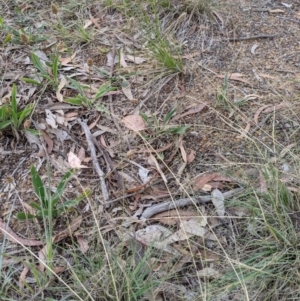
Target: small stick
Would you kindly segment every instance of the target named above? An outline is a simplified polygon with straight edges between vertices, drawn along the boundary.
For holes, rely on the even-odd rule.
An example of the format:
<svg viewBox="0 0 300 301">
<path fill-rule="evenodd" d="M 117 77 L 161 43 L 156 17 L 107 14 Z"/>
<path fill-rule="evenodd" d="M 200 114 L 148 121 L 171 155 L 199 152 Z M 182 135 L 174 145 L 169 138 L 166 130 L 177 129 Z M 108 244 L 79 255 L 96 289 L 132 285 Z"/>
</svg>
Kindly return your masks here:
<svg viewBox="0 0 300 301">
<path fill-rule="evenodd" d="M 271 39 L 279 35 L 277 34 L 270 35 L 266 34 L 262 34 L 260 35 L 255 35 L 247 37 L 242 37 L 230 38 L 226 39 L 231 42 L 241 41 L 246 40 L 258 39 L 271 38 Z"/>
<path fill-rule="evenodd" d="M 113 121 L 119 133 L 121 133 L 122 132 L 117 120 L 116 120 L 114 112 L 113 104 L 112 99 L 112 95 L 108 95 L 108 98 L 110 106 L 110 113 Z M 110 78 L 112 78 L 113 74 L 114 66 L 114 62 L 116 51 L 116 47 L 114 42 L 113 46 L 112 53 L 113 60 L 112 65 L 110 69 Z M 126 136 L 124 136 L 124 139 L 128 147 L 128 149 L 130 149 L 130 145 L 128 140 Z"/>
<path fill-rule="evenodd" d="M 147 208 L 143 213 L 140 218 L 140 220 L 144 220 L 148 219 L 154 215 L 158 213 L 176 208 L 187 206 L 192 204 L 207 203 L 211 201 L 213 197 L 209 196 L 199 196 L 191 198 L 186 198 L 173 201 L 173 200 L 158 204 L 152 206 Z M 244 189 L 245 188 L 238 188 L 224 193 L 223 195 L 225 199 L 227 199 L 241 193 Z"/>
<path fill-rule="evenodd" d="M 114 175 L 117 181 L 119 187 L 122 192 L 124 189 L 123 181 L 122 180 L 120 175 L 114 166 L 114 165 L 107 151 L 104 149 L 93 135 L 91 135 L 92 139 L 93 142 L 98 149 L 102 154 L 105 160 L 108 167 L 109 168 L 110 168 Z"/>
<path fill-rule="evenodd" d="M 260 123 L 256 125 L 256 127 L 251 130 L 250 129 L 250 134 L 254 134 L 258 129 L 262 127 L 263 123 L 264 125 L 272 115 L 273 114 L 270 114 L 266 116 Z"/>
<path fill-rule="evenodd" d="M 88 145 L 92 159 L 93 163 L 93 165 L 100 178 L 100 182 L 103 195 L 104 199 L 104 201 L 108 201 L 109 199 L 109 195 L 108 190 L 105 183 L 105 175 L 101 168 L 100 168 L 96 154 L 96 152 L 92 137 L 92 135 L 89 128 L 88 128 L 87 124 L 78 119 L 78 121 L 82 128 L 85 134 Z"/>
</svg>

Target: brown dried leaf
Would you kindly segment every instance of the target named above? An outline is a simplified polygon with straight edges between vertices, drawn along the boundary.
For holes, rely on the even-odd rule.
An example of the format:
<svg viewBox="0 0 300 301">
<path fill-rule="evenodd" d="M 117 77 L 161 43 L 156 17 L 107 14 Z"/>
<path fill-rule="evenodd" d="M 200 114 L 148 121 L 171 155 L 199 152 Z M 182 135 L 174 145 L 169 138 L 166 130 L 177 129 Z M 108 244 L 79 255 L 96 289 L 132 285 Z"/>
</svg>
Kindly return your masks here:
<svg viewBox="0 0 300 301">
<path fill-rule="evenodd" d="M 42 135 L 48 146 L 47 149 L 47 153 L 50 154 L 51 154 L 51 153 L 53 149 L 54 144 L 53 141 L 47 133 L 41 130 L 40 131 L 40 132 Z"/>
<path fill-rule="evenodd" d="M 94 128 L 97 124 L 101 116 L 100 114 L 94 122 L 93 122 L 88 126 L 90 130 Z"/>
<path fill-rule="evenodd" d="M 26 276 L 29 271 L 29 268 L 28 267 L 24 267 L 20 275 L 19 280 L 19 287 L 22 291 L 24 289 L 24 285 L 26 282 Z"/>
<path fill-rule="evenodd" d="M 45 109 L 46 117 L 46 123 L 52 127 L 50 128 L 57 129 L 58 127 L 58 126 L 56 122 L 56 117 L 49 109 Z"/>
<path fill-rule="evenodd" d="M 187 155 L 183 145 L 182 141 L 181 139 L 179 146 L 179 148 L 181 152 L 182 157 L 184 162 L 187 163 Z"/>
<path fill-rule="evenodd" d="M 69 57 L 64 58 L 60 57 L 59 60 L 62 66 L 63 65 L 67 65 L 71 62 L 72 62 L 74 58 L 75 58 L 77 54 L 75 50 L 74 54 Z"/>
<path fill-rule="evenodd" d="M 272 9 L 267 12 L 271 13 L 285 13 L 285 11 L 281 9 Z"/>
<path fill-rule="evenodd" d="M 160 153 L 170 148 L 171 146 L 172 148 L 173 143 L 170 143 L 165 146 L 158 149 L 144 149 L 136 151 L 133 151 L 133 153 L 150 153 L 148 152 L 156 153 Z"/>
<path fill-rule="evenodd" d="M 130 55 L 126 55 L 126 59 L 130 61 L 135 63 L 136 64 L 141 64 L 147 60 L 144 58 L 134 56 Z"/>
<path fill-rule="evenodd" d="M 251 122 L 248 122 L 245 128 L 246 129 L 242 129 L 242 134 L 235 137 L 238 139 L 241 139 L 245 137 L 246 137 L 246 136 L 249 131 L 251 127 Z"/>
<path fill-rule="evenodd" d="M 260 170 L 259 173 L 259 177 L 260 187 L 260 191 L 264 193 L 268 191 L 267 184 L 267 183 L 262 173 L 261 172 Z"/>
<path fill-rule="evenodd" d="M 122 119 L 124 120 L 122 120 L 127 128 L 136 132 L 141 131 L 146 129 L 146 125 L 144 121 L 140 115 L 127 115 L 127 116 Z"/>
<path fill-rule="evenodd" d="M 82 147 L 81 147 L 78 152 L 78 157 L 82 162 L 85 158 L 85 149 Z"/>
<path fill-rule="evenodd" d="M 241 77 L 245 75 L 238 73 L 233 73 L 228 76 L 229 75 L 217 75 L 218 78 L 222 78 L 223 79 L 227 76 L 229 80 L 233 80 L 238 81 L 245 83 L 249 85 L 251 85 L 249 81 L 242 78 Z"/>
<path fill-rule="evenodd" d="M 161 223 L 168 225 L 174 225 L 178 223 L 182 220 L 185 220 L 190 219 L 199 215 L 196 211 L 174 210 L 176 209 L 172 210 L 171 210 L 159 213 L 153 216 L 151 219 L 153 219 L 157 220 Z"/>
<path fill-rule="evenodd" d="M 58 274 L 66 270 L 66 267 L 62 266 L 57 266 L 59 267 L 54 267 L 53 270 L 54 273 L 57 274 Z"/>
<path fill-rule="evenodd" d="M 56 243 L 67 237 L 72 235 L 72 234 L 80 225 L 82 221 L 82 216 L 78 216 L 77 218 L 72 221 L 70 225 L 68 225 L 68 228 L 60 232 L 53 237 L 52 242 L 55 243 Z"/>
<path fill-rule="evenodd" d="M 176 116 L 171 120 L 174 121 L 175 121 L 186 116 L 200 112 L 204 107 L 205 109 L 206 104 L 204 103 L 202 103 L 190 109 L 186 112 Z"/>
<path fill-rule="evenodd" d="M 273 112 L 278 109 L 284 107 L 288 105 L 288 104 L 287 102 L 283 102 L 279 104 L 275 104 L 277 105 L 271 107 L 264 110 L 264 113 L 269 113 Z"/>
<path fill-rule="evenodd" d="M 134 99 L 131 91 L 130 85 L 127 81 L 126 84 L 125 82 L 123 86 L 122 84 L 122 90 L 125 96 L 131 101 Z"/>
<path fill-rule="evenodd" d="M 197 271 L 197 273 L 198 277 L 209 278 L 215 278 L 219 276 L 220 275 L 218 271 L 213 269 L 209 267 L 207 267 L 199 271 Z"/>
<path fill-rule="evenodd" d="M 155 157 L 151 154 L 150 155 L 148 159 L 148 163 L 151 165 L 155 167 L 160 174 L 164 182 L 166 183 L 168 182 L 166 177 L 160 167 Z"/>
<path fill-rule="evenodd" d="M 2 221 L 1 217 L 0 219 L 0 231 L 5 235 L 8 240 L 14 243 L 15 243 L 26 246 L 38 246 L 43 245 L 43 242 L 31 239 L 25 239 L 20 237 L 11 230 L 10 227 L 3 222 Z"/>
<path fill-rule="evenodd" d="M 223 28 L 224 24 L 223 17 L 222 19 L 221 15 L 214 10 L 212 11 L 215 16 L 220 20 L 222 28 Z"/>
<path fill-rule="evenodd" d="M 267 74 L 261 73 L 257 74 L 261 77 L 271 79 L 277 79 L 277 77 Z"/>
<path fill-rule="evenodd" d="M 203 188 L 204 185 L 211 181 L 219 175 L 218 173 L 214 173 L 210 174 L 206 174 L 199 176 L 194 179 L 192 183 L 193 187 L 193 190 L 196 191 L 202 188 Z"/>
<path fill-rule="evenodd" d="M 39 249 L 38 256 L 40 260 L 39 259 L 39 264 L 37 268 L 40 272 L 44 272 L 46 268 L 46 255 L 47 245 L 45 245 L 40 251 Z"/>
<path fill-rule="evenodd" d="M 82 160 L 72 152 L 70 151 L 68 154 L 68 163 L 70 164 L 71 168 L 78 169 L 84 168 L 88 168 L 87 166 L 81 165 Z"/>
<path fill-rule="evenodd" d="M 121 66 L 125 68 L 129 67 L 128 66 L 125 60 L 125 55 L 124 57 L 123 49 L 121 49 L 119 53 L 119 61 Z"/>
<path fill-rule="evenodd" d="M 187 155 L 187 163 L 189 164 L 194 161 L 196 154 L 197 153 L 193 150 L 192 149 L 189 155 Z"/>
<path fill-rule="evenodd" d="M 92 20 L 85 20 L 85 23 L 83 27 L 84 27 L 85 30 L 87 28 L 94 23 L 93 22 Z"/>
<path fill-rule="evenodd" d="M 113 55 L 114 54 L 113 51 L 109 51 L 111 52 L 107 53 L 106 58 L 107 56 L 107 61 L 106 65 L 110 67 L 111 67 L 116 63 L 118 62 L 118 58 L 115 54 L 113 58 Z"/>
<path fill-rule="evenodd" d="M 201 191 L 210 192 L 212 190 L 213 186 L 214 185 L 209 184 L 205 184 L 201 189 L 203 190 Z M 211 183 L 215 183 L 213 182 L 208 182 Z"/>
<path fill-rule="evenodd" d="M 139 230 L 133 235 L 128 236 L 128 238 L 125 238 L 125 242 L 129 240 L 133 237 L 138 241 L 145 245 L 154 247 L 163 250 L 176 256 L 178 256 L 179 252 L 175 249 L 172 247 L 167 245 L 164 241 L 164 239 L 171 235 L 173 233 L 171 231 L 164 227 L 159 225 L 151 225 Z"/>
<path fill-rule="evenodd" d="M 105 140 L 104 135 L 101 135 L 100 137 L 100 141 L 102 145 L 106 148 L 107 148 L 107 145 Z"/>
<path fill-rule="evenodd" d="M 80 235 L 76 236 L 78 244 L 79 244 L 80 249 L 84 255 L 87 251 L 88 251 L 89 247 L 87 240 L 85 239 Z"/>
<path fill-rule="evenodd" d="M 285 155 L 290 152 L 290 151 L 293 147 L 297 146 L 297 143 L 293 143 L 289 145 L 282 150 L 279 155 L 279 158 L 284 158 Z"/>
<path fill-rule="evenodd" d="M 65 119 L 66 117 L 67 121 L 71 121 L 76 119 L 78 115 L 78 112 L 69 112 L 65 114 Z"/>
<path fill-rule="evenodd" d="M 199 215 L 199 217 L 181 221 L 180 224 L 180 229 L 173 234 L 166 238 L 162 243 L 169 244 L 179 241 L 185 240 L 193 236 L 195 236 L 204 237 L 208 232 L 208 231 L 205 227 L 207 223 L 207 221 L 206 217 L 200 217 Z"/>
<path fill-rule="evenodd" d="M 93 23 L 96 28 L 100 29 L 101 28 L 97 21 L 100 19 L 98 18 L 94 18 L 89 12 L 89 17 L 90 19 Z"/>
<path fill-rule="evenodd" d="M 254 116 L 254 120 L 255 124 L 258 124 L 258 120 L 260 113 L 266 109 L 267 108 L 273 105 L 265 105 L 261 107 L 256 111 L 256 112 Z"/>
<path fill-rule="evenodd" d="M 220 190 L 216 189 L 214 189 L 211 194 L 212 198 L 212 202 L 216 209 L 217 215 L 222 217 L 226 214 L 225 213 L 224 196 L 222 192 Z"/>
<path fill-rule="evenodd" d="M 67 82 L 64 76 L 62 76 L 61 80 L 58 86 L 56 93 L 56 97 L 59 102 L 63 102 L 63 95 L 61 94 L 61 90 L 64 88 L 67 83 Z"/>
</svg>

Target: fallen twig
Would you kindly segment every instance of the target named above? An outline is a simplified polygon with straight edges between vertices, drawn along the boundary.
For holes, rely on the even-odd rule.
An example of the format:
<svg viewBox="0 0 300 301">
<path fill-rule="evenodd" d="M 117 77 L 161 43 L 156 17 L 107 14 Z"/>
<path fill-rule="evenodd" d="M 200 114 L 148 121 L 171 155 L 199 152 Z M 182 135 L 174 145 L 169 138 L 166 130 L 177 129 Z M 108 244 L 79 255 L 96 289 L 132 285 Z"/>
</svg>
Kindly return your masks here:
<svg viewBox="0 0 300 301">
<path fill-rule="evenodd" d="M 103 195 L 104 201 L 108 201 L 109 199 L 109 195 L 108 190 L 105 183 L 105 175 L 101 168 L 100 168 L 98 160 L 96 154 L 96 152 L 92 137 L 92 135 L 89 128 L 88 128 L 87 124 L 78 119 L 78 121 L 82 128 L 85 134 L 88 145 L 92 159 L 93 165 L 100 178 L 100 182 Z"/>
<path fill-rule="evenodd" d="M 113 106 L 112 95 L 108 95 L 108 99 L 110 106 L 110 111 L 112 119 L 119 133 L 121 133 L 122 132 L 118 122 L 115 117 L 114 108 Z M 110 70 L 109 75 L 111 79 L 113 75 L 114 65 L 114 60 L 116 52 L 116 47 L 114 43 L 113 46 L 112 53 L 113 61 Z M 130 149 L 130 145 L 128 140 L 126 136 L 124 136 L 124 139 L 128 147 L 128 149 Z"/>
<path fill-rule="evenodd" d="M 161 212 L 193 204 L 206 203 L 210 202 L 213 198 L 210 196 L 196 196 L 198 197 L 193 197 L 181 199 L 173 201 L 173 200 L 158 204 L 152 206 L 147 208 L 143 213 L 140 218 L 140 220 L 144 220 L 148 219 L 154 215 Z M 225 199 L 235 196 L 239 194 L 243 191 L 244 191 L 244 188 L 238 188 L 224 193 L 223 195 Z"/>
<path fill-rule="evenodd" d="M 103 156 L 105 160 L 108 167 L 114 175 L 120 189 L 122 192 L 124 189 L 124 187 L 123 182 L 120 175 L 114 166 L 114 165 L 108 153 L 100 144 L 94 136 L 92 134 L 92 140 L 95 145 L 101 153 Z"/>
<path fill-rule="evenodd" d="M 228 38 L 227 40 L 231 42 L 241 41 L 245 40 L 260 39 L 269 38 L 273 38 L 279 35 L 277 34 L 272 34 L 274 35 L 270 34 L 271 35 L 267 34 L 263 34 L 259 35 L 255 35 L 247 37 L 242 37 Z"/>
</svg>

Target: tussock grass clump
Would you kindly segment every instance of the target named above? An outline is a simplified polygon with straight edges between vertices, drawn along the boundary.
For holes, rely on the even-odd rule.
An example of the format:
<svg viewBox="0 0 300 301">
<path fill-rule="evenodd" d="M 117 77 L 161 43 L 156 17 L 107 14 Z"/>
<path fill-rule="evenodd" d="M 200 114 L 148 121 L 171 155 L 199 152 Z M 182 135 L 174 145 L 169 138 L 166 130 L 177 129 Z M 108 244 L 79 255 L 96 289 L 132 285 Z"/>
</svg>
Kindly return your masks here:
<svg viewBox="0 0 300 301">
<path fill-rule="evenodd" d="M 300 214 L 299 195 L 291 193 L 278 179 L 278 174 L 274 173 L 272 177 L 269 176 L 270 190 L 266 193 L 251 193 L 242 203 L 240 200 L 238 206 L 242 206 L 251 212 L 251 219 L 246 221 L 241 228 L 243 228 L 238 244 L 243 247 L 238 251 L 240 260 L 233 260 L 232 264 L 234 268 L 212 283 L 211 290 L 212 295 L 222 295 L 234 289 L 241 289 L 250 300 L 294 300 L 300 298 L 300 283 L 299 276 L 300 256 L 299 249 L 300 245 L 299 240 L 299 230 Z"/>
</svg>

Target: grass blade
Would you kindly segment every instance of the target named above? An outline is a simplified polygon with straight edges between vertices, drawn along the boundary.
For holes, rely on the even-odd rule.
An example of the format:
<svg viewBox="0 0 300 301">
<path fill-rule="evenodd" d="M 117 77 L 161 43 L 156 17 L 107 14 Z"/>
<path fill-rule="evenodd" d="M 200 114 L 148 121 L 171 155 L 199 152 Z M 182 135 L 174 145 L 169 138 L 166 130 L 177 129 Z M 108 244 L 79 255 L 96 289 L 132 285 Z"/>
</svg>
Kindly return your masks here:
<svg viewBox="0 0 300 301">
<path fill-rule="evenodd" d="M 17 88 L 15 84 L 13 84 L 11 94 L 11 103 L 12 111 L 15 113 L 17 113 L 17 99 L 16 101 Z"/>
<path fill-rule="evenodd" d="M 38 173 L 35 167 L 33 165 L 31 168 L 30 174 L 31 172 L 32 181 L 34 186 L 34 190 L 37 196 L 41 202 L 43 207 L 45 207 L 47 198 L 47 193 L 44 185 L 41 178 Z"/>
<path fill-rule="evenodd" d="M 168 112 L 164 118 L 163 123 L 165 125 L 169 122 L 172 117 L 176 114 L 176 108 L 174 108 L 169 112 Z"/>
<path fill-rule="evenodd" d="M 45 67 L 39 58 L 34 52 L 33 54 L 32 52 L 31 57 L 32 62 L 36 69 L 37 69 L 41 72 L 44 77 L 49 77 L 48 74 L 48 73 Z"/>
<path fill-rule="evenodd" d="M 60 182 L 52 199 L 52 205 L 54 206 L 57 202 L 63 193 L 67 184 L 67 183 L 70 179 L 74 172 L 74 169 L 70 169 L 64 176 Z"/>
<path fill-rule="evenodd" d="M 4 129 L 5 128 L 11 124 L 13 122 L 11 120 L 7 120 L 9 121 L 0 122 L 0 130 Z"/>
</svg>

